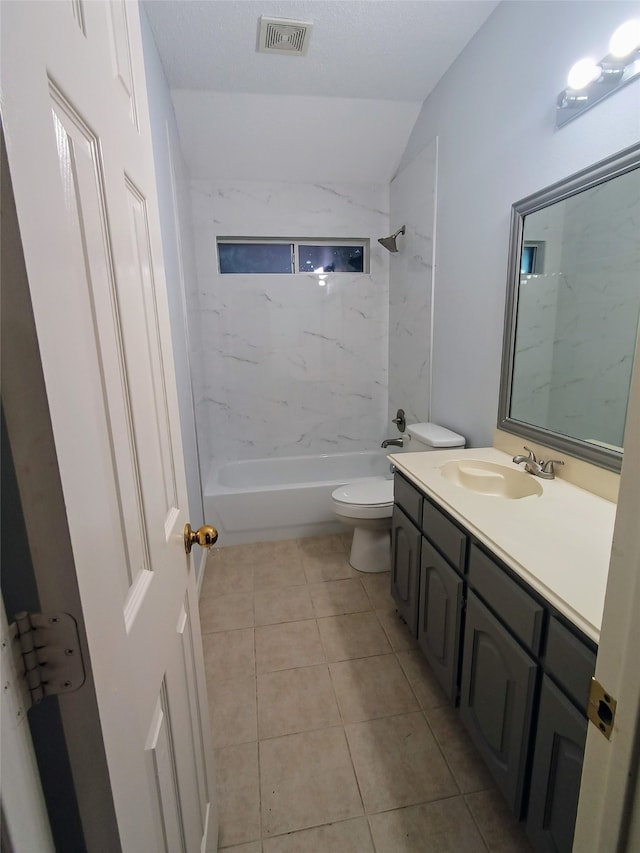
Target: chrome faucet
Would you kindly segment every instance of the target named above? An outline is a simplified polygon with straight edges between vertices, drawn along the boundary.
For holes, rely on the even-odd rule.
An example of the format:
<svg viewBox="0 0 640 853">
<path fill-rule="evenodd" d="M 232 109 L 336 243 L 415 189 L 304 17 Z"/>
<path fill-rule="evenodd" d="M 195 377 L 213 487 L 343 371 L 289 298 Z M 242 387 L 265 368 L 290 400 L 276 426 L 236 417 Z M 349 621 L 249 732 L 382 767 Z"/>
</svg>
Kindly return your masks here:
<svg viewBox="0 0 640 853">
<path fill-rule="evenodd" d="M 402 437 L 398 438 L 385 439 L 382 443 L 380 447 L 385 448 L 389 446 L 394 446 L 403 447 L 404 441 Z"/>
<path fill-rule="evenodd" d="M 519 455 L 514 456 L 512 461 L 517 464 L 525 462 L 524 470 L 535 476 L 545 479 L 555 479 L 555 474 L 554 465 L 564 465 L 564 461 L 560 460 L 537 460 L 532 450 L 525 446 L 524 449 L 528 452 L 529 456 Z"/>
<path fill-rule="evenodd" d="M 536 462 L 536 458 L 534 452 L 524 445 L 524 450 L 528 451 L 528 456 L 521 455 L 517 455 L 513 457 L 512 461 L 517 464 L 524 462 Z"/>
<path fill-rule="evenodd" d="M 547 479 L 554 479 L 555 477 L 554 465 L 565 465 L 564 461 L 560 460 L 547 460 L 545 463 L 541 460 L 539 464 L 541 466 L 542 470 L 538 473 L 536 475 L 542 478 Z"/>
</svg>

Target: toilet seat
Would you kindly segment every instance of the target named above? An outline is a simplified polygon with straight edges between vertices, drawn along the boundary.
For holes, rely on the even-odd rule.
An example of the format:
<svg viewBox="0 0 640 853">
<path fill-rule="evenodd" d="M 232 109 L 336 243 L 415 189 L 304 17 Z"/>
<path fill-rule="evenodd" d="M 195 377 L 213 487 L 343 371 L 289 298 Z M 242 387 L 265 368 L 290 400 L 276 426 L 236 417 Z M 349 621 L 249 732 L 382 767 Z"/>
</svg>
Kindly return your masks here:
<svg viewBox="0 0 640 853">
<path fill-rule="evenodd" d="M 393 480 L 379 477 L 348 484 L 337 488 L 332 494 L 333 506 L 336 514 L 347 518 L 364 519 L 388 518 L 392 516 L 394 498 L 393 493 Z"/>
</svg>

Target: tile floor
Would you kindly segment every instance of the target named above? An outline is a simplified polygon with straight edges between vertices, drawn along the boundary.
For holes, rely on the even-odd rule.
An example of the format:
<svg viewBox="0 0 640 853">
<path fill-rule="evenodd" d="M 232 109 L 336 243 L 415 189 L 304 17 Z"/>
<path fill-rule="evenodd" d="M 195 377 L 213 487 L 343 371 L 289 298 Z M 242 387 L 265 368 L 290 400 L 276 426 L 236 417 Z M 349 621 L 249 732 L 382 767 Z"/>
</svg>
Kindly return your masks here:
<svg viewBox="0 0 640 853">
<path fill-rule="evenodd" d="M 531 850 L 521 826 L 512 819 L 457 718 L 441 692 L 404 624 L 397 617 L 389 591 L 389 574 L 362 574 L 349 567 L 347 536 L 331 536 L 221 548 L 210 554 L 203 585 L 200 607 L 217 777 L 221 848 L 229 853 L 324 853 L 524 853 Z"/>
</svg>

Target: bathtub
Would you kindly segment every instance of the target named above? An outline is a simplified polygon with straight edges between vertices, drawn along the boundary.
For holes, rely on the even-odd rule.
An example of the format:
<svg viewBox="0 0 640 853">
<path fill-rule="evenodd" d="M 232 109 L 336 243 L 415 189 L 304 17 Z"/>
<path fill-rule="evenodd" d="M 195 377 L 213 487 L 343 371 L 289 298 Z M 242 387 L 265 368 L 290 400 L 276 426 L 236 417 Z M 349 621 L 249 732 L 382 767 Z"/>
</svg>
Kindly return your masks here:
<svg viewBox="0 0 640 853">
<path fill-rule="evenodd" d="M 294 538 L 338 532 L 346 530 L 334 517 L 331 507 L 331 493 L 337 487 L 353 480 L 378 476 L 391 477 L 391 470 L 386 451 L 379 450 L 227 462 L 212 466 L 205 489 L 204 502 L 205 518 L 218 529 L 220 546 L 271 540 Z"/>
</svg>

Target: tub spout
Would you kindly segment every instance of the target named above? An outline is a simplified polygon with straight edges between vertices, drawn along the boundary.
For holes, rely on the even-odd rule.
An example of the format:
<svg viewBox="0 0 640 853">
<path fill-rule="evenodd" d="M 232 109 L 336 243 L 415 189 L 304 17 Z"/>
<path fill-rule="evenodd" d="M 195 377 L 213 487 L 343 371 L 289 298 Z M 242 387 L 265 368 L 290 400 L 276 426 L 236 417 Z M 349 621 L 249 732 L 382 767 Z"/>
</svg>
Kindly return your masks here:
<svg viewBox="0 0 640 853">
<path fill-rule="evenodd" d="M 403 447 L 404 441 L 402 437 L 398 438 L 385 439 L 382 443 L 380 447 L 385 448 L 389 446 L 394 446 Z"/>
</svg>

